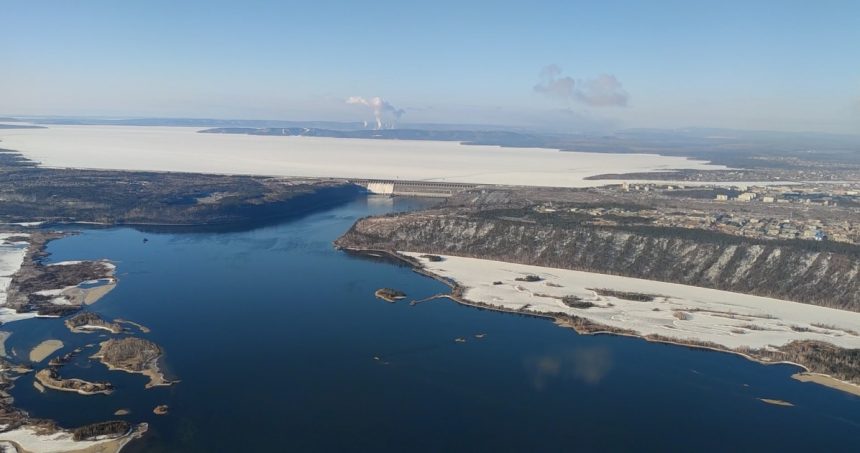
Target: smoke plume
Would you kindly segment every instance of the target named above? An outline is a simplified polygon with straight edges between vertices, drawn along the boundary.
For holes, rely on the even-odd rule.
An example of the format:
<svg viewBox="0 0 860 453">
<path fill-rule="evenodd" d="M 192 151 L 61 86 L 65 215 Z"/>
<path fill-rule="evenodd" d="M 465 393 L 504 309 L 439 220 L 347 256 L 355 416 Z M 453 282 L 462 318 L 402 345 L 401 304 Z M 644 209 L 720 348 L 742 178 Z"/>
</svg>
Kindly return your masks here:
<svg viewBox="0 0 860 453">
<path fill-rule="evenodd" d="M 371 109 L 375 119 L 376 125 L 375 129 L 381 129 L 385 127 L 393 127 L 393 123 L 400 119 L 405 112 L 403 109 L 396 108 L 392 104 L 380 97 L 373 97 L 368 99 L 358 96 L 351 96 L 346 101 L 347 104 L 363 105 Z M 384 121 L 389 118 L 388 122 Z"/>
</svg>

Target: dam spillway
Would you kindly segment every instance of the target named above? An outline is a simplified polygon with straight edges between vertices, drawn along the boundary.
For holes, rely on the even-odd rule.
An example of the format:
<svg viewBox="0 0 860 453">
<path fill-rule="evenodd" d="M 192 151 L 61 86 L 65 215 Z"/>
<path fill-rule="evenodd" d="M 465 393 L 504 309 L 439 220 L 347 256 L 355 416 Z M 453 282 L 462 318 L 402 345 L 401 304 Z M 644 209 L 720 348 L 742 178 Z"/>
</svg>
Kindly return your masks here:
<svg viewBox="0 0 860 453">
<path fill-rule="evenodd" d="M 350 181 L 365 188 L 371 194 L 406 196 L 447 198 L 458 192 L 471 189 L 477 187 L 478 184 L 445 182 L 422 181 L 386 180 L 380 179 L 359 179 Z"/>
</svg>

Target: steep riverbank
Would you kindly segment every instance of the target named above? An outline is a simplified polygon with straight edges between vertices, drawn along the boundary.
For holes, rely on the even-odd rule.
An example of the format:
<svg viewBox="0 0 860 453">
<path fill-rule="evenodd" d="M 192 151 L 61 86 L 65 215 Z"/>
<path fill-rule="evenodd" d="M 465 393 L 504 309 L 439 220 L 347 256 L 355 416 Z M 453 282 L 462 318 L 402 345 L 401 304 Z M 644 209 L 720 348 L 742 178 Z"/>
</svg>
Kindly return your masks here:
<svg viewBox="0 0 860 453">
<path fill-rule="evenodd" d="M 558 223 L 540 223 L 512 218 L 489 211 L 446 208 L 405 214 L 361 219 L 335 243 L 340 247 L 385 250 L 411 250 L 443 255 L 452 255 L 522 264 L 625 276 L 750 294 L 860 312 L 860 253 L 855 246 L 832 245 L 828 247 L 809 241 L 764 242 L 692 229 L 605 227 Z"/>
</svg>

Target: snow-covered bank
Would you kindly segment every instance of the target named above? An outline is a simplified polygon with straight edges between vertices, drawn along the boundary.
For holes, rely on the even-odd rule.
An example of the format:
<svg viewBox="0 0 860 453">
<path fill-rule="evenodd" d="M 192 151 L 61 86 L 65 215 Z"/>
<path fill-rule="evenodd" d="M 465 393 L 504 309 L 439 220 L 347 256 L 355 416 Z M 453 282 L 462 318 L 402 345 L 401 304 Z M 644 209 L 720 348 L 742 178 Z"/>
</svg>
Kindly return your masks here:
<svg viewBox="0 0 860 453">
<path fill-rule="evenodd" d="M 53 452 L 76 453 L 112 453 L 119 452 L 128 442 L 141 436 L 148 428 L 147 424 L 143 423 L 132 429 L 132 432 L 122 436 L 107 436 L 94 440 L 74 440 L 72 432 L 62 430 L 49 434 L 42 433 L 38 427 L 26 425 L 13 430 L 0 433 L 0 451 L 8 451 L 21 453 L 28 452 Z"/>
<path fill-rule="evenodd" d="M 41 233 L 23 233 L 1 232 L 0 237 L 0 324 L 40 316 L 52 317 L 63 311 L 56 307 L 74 308 L 95 303 L 115 288 L 117 281 L 115 275 L 116 265 L 106 260 L 92 261 L 65 261 L 44 265 L 33 265 L 28 261 L 27 254 L 31 248 L 38 249 L 43 246 L 45 239 Z M 30 280 L 47 273 L 54 275 L 43 280 L 48 284 L 55 283 L 63 286 L 43 288 L 33 291 L 31 295 L 42 296 L 35 307 L 31 299 L 26 311 L 18 312 L 24 304 L 18 300 L 12 301 L 8 299 L 13 277 L 21 271 Z M 83 280 L 76 280 L 79 276 Z"/>
<path fill-rule="evenodd" d="M 784 345 L 795 340 L 814 340 L 827 342 L 843 348 L 860 348 L 860 313 L 839 310 L 768 298 L 697 287 L 624 277 L 460 257 L 444 256 L 442 261 L 432 262 L 419 253 L 401 252 L 420 261 L 426 270 L 436 275 L 454 280 L 464 288 L 463 298 L 511 310 L 525 309 L 537 313 L 563 313 L 587 319 L 596 323 L 620 329 L 629 329 L 642 336 L 657 335 L 683 341 L 709 342 L 731 349 L 744 347 L 759 348 Z M 594 289 L 655 295 L 652 301 L 631 300 L 602 294 Z M 594 304 L 588 308 L 571 308 L 561 300 L 566 296 L 575 296 L 582 302 Z M 539 276 L 542 280 L 532 282 L 515 280 L 529 275 Z"/>
<path fill-rule="evenodd" d="M 424 180 L 495 184 L 573 187 L 604 185 L 613 181 L 590 181 L 582 178 L 599 174 L 658 171 L 673 169 L 722 169 L 726 167 L 683 158 L 641 154 L 621 154 L 565 152 L 549 149 L 465 145 L 455 142 L 264 136 L 233 134 L 200 134 L 197 128 L 97 126 L 53 126 L 43 129 L 12 129 L 0 131 L 2 148 L 15 150 L 45 166 L 129 170 L 176 171 L 224 174 L 245 174 L 283 176 Z"/>
<path fill-rule="evenodd" d="M 26 237 L 28 234 L 20 233 L 0 233 L 0 323 L 4 323 L 17 320 L 35 317 L 36 313 L 17 313 L 15 310 L 5 307 L 7 300 L 7 292 L 13 276 L 20 268 L 23 262 L 27 252 L 27 242 L 14 242 L 7 240 L 16 237 Z"/>
<path fill-rule="evenodd" d="M 6 292 L 13 276 L 20 268 L 23 263 L 27 250 L 27 242 L 15 242 L 7 240 L 17 237 L 26 237 L 26 234 L 12 233 L 0 233 L 0 306 L 5 305 L 6 301 Z"/>
</svg>

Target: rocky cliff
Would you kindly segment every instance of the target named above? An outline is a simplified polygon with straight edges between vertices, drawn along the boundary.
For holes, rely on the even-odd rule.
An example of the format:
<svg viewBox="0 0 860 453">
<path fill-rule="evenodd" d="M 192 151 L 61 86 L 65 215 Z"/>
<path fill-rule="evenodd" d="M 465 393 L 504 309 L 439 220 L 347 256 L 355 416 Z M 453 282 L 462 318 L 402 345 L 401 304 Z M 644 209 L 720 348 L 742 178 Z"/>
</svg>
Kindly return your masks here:
<svg viewBox="0 0 860 453">
<path fill-rule="evenodd" d="M 413 251 L 426 253 L 445 254 L 628 276 L 733 291 L 855 311 L 860 311 L 860 254 L 857 247 L 817 243 L 813 241 L 779 241 L 757 240 L 700 230 L 635 226 L 601 226 L 520 218 L 472 210 L 441 209 L 430 211 L 361 219 L 335 244 L 344 248 Z"/>
</svg>

